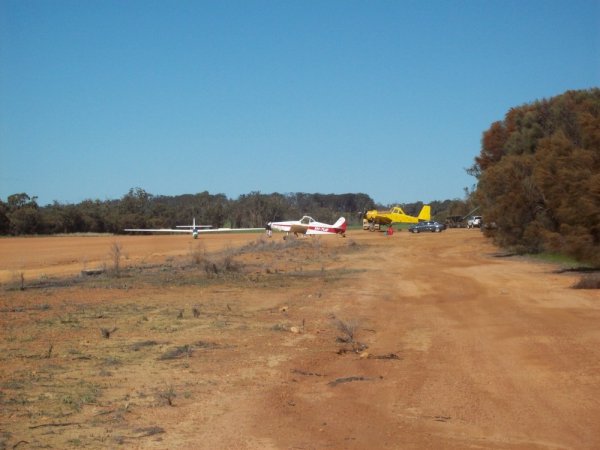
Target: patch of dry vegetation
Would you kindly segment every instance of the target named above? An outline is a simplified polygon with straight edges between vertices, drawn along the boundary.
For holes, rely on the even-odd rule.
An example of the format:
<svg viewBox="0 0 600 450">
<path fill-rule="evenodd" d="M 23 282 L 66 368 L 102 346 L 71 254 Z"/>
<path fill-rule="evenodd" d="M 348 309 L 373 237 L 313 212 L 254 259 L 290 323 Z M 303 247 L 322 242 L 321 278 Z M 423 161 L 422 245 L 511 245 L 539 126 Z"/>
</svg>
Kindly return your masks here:
<svg viewBox="0 0 600 450">
<path fill-rule="evenodd" d="M 359 353 L 367 349 L 368 345 L 357 340 L 357 336 L 360 322 L 355 319 L 345 321 L 341 319 L 335 319 L 335 325 L 338 331 L 343 334 L 335 339 L 338 343 L 345 344 L 338 350 L 338 354 L 344 354 L 350 352 Z"/>
<path fill-rule="evenodd" d="M 574 284 L 573 288 L 578 289 L 600 289 L 600 273 L 591 273 L 585 275 L 575 284 Z"/>
<path fill-rule="evenodd" d="M 303 292 L 298 301 L 319 301 L 325 286 L 343 279 L 353 272 L 328 266 L 344 248 L 331 249 L 317 240 L 303 239 L 274 242 L 260 239 L 244 248 L 210 254 L 202 249 L 185 257 L 170 259 L 163 264 L 128 266 L 121 265 L 123 248 L 112 247 L 114 268 L 98 275 L 45 279 L 41 285 L 26 283 L 23 291 L 18 284 L 3 287 L 4 294 L 0 302 L 0 325 L 4 331 L 0 340 L 0 420 L 11 431 L 0 438 L 1 447 L 10 448 L 25 440 L 32 447 L 73 447 L 100 448 L 158 438 L 169 431 L 168 425 L 155 421 L 162 408 L 184 408 L 210 394 L 216 385 L 224 389 L 223 372 L 233 373 L 240 368 L 240 361 L 253 361 L 252 347 L 245 344 L 242 351 L 237 343 L 260 339 L 285 342 L 296 331 L 304 333 L 305 323 L 299 308 L 280 310 L 281 295 Z M 272 301 L 272 307 L 258 307 L 245 300 L 246 293 Z M 294 299 L 286 297 L 286 304 L 294 305 Z"/>
</svg>

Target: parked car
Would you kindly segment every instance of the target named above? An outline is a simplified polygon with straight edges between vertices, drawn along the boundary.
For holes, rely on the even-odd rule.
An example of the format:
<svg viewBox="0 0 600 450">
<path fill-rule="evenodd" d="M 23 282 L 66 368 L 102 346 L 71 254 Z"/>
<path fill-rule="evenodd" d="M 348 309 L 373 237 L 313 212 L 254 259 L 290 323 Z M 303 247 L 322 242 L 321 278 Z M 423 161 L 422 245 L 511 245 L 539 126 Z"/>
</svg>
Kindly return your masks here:
<svg viewBox="0 0 600 450">
<path fill-rule="evenodd" d="M 474 216 L 468 220 L 467 224 L 467 228 L 470 228 L 481 227 L 482 223 L 482 216 Z"/>
<path fill-rule="evenodd" d="M 426 221 L 413 225 L 408 228 L 409 231 L 415 233 L 423 232 L 427 231 L 432 232 L 440 232 L 446 229 L 446 225 L 435 221 Z"/>
</svg>

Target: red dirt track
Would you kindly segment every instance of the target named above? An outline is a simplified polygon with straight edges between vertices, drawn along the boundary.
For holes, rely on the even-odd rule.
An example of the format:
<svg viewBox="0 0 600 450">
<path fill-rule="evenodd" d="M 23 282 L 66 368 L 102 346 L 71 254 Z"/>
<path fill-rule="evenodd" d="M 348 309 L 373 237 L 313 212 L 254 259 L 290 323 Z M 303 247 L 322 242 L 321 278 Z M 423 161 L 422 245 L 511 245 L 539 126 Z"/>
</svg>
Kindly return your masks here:
<svg viewBox="0 0 600 450">
<path fill-rule="evenodd" d="M 199 249 L 211 254 L 266 240 L 258 234 L 209 235 L 194 242 L 189 236 L 109 236 L 0 239 L 0 325 L 2 329 L 0 383 L 0 448 L 120 448 L 293 449 L 401 449 L 411 448 L 600 449 L 600 295 L 597 291 L 571 289 L 578 275 L 555 274 L 556 265 L 493 256 L 498 251 L 476 230 L 453 229 L 440 233 L 413 235 L 403 231 L 390 236 L 356 230 L 343 237 L 302 238 L 297 248 L 245 253 L 240 258 L 251 269 L 242 277 L 211 284 L 138 285 L 127 277 L 107 285 L 81 285 L 20 291 L 15 286 L 22 273 L 26 281 L 76 275 L 83 269 L 111 266 L 110 246 L 117 241 L 122 247 L 124 266 L 138 266 L 185 258 Z M 186 344 L 195 346 L 187 357 L 168 362 L 160 358 L 168 349 Z M 354 326 L 354 343 L 343 342 L 339 321 Z M 131 352 L 131 343 L 155 339 L 154 346 Z M 94 392 L 76 403 L 72 392 L 93 387 Z M 99 327 L 118 328 L 111 339 L 101 339 Z M 177 393 L 170 406 L 161 400 L 167 387 Z M 201 315 L 195 319 L 189 311 L 198 304 Z M 282 242 L 280 233 L 267 242 Z"/>
</svg>

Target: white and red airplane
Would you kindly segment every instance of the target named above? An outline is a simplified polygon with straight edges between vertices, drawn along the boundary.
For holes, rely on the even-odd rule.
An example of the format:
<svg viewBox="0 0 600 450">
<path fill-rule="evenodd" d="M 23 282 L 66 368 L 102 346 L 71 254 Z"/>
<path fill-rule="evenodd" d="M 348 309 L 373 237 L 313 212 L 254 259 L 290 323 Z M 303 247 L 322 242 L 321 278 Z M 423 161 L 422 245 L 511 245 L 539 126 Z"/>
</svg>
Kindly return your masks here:
<svg viewBox="0 0 600 450">
<path fill-rule="evenodd" d="M 265 229 L 261 228 L 214 228 L 210 225 L 196 225 L 194 217 L 192 225 L 179 225 L 174 229 L 124 229 L 124 231 L 133 232 L 163 233 L 191 233 L 193 238 L 197 239 L 200 233 L 223 232 L 252 231 L 261 231 Z"/>
<path fill-rule="evenodd" d="M 303 216 L 300 220 L 276 222 L 269 222 L 267 225 L 267 231 L 271 229 L 274 230 L 286 232 L 284 239 L 286 239 L 289 234 L 293 232 L 296 237 L 299 234 L 311 235 L 330 234 L 339 234 L 344 237 L 347 226 L 345 218 L 341 217 L 332 225 L 318 222 L 309 216 Z"/>
</svg>

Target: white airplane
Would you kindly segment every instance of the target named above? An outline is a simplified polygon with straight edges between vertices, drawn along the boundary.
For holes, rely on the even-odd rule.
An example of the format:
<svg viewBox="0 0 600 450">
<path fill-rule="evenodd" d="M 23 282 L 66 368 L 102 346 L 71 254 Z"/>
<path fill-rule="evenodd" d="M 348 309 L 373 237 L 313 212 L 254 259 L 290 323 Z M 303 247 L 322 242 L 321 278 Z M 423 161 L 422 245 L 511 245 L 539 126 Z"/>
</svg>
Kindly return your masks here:
<svg viewBox="0 0 600 450">
<path fill-rule="evenodd" d="M 228 232 L 245 231 L 254 231 L 265 230 L 262 228 L 214 228 L 210 225 L 196 225 L 194 217 L 192 225 L 179 225 L 174 229 L 124 229 L 124 231 L 131 232 L 165 233 L 191 233 L 193 238 L 197 239 L 200 233 Z"/>
<path fill-rule="evenodd" d="M 341 217 L 332 225 L 318 222 L 309 216 L 304 216 L 299 220 L 293 221 L 269 222 L 266 227 L 267 231 L 274 230 L 286 232 L 284 239 L 292 232 L 296 237 L 299 234 L 313 235 L 328 234 L 341 234 L 344 238 L 347 225 L 345 218 Z"/>
</svg>

